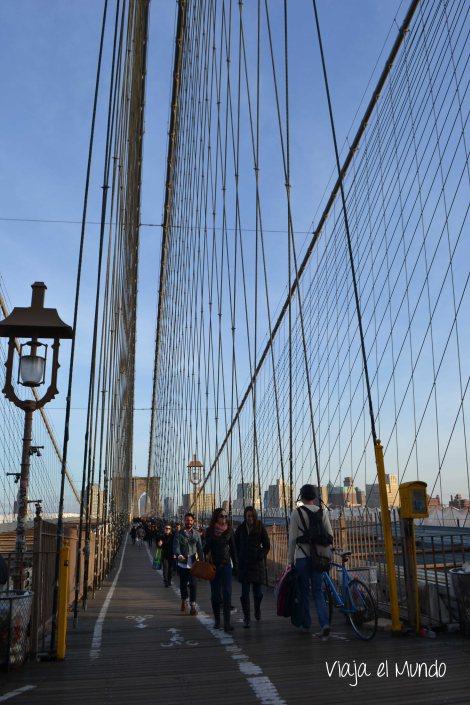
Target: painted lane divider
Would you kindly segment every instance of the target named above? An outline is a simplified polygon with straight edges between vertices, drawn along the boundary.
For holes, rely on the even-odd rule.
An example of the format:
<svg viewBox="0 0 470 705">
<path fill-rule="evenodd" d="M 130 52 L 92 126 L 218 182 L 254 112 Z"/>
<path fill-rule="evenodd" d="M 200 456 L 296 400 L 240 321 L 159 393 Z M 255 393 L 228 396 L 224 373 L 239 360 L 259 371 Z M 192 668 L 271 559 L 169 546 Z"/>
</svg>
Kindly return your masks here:
<svg viewBox="0 0 470 705">
<path fill-rule="evenodd" d="M 122 568 L 124 555 L 127 547 L 128 537 L 127 537 L 124 543 L 119 566 L 113 581 L 110 587 L 97 619 L 95 624 L 90 652 L 90 657 L 93 661 L 98 658 L 100 654 L 102 638 L 103 626 L 110 603 Z"/>
<path fill-rule="evenodd" d="M 269 678 L 263 674 L 262 669 L 254 663 L 248 657 L 236 643 L 232 637 L 224 632 L 213 628 L 213 619 L 205 613 L 200 611 L 196 617 L 199 621 L 220 643 L 238 666 L 239 670 L 243 674 L 257 699 L 264 705 L 287 705 L 286 701 L 281 697 L 275 686 Z M 151 565 L 153 563 L 153 558 L 147 544 L 145 545 Z M 178 597 L 179 593 L 177 586 L 171 585 L 172 589 Z M 161 575 L 161 571 L 157 571 Z"/>
<path fill-rule="evenodd" d="M 36 685 L 27 685 L 14 690 L 0 696 L 0 702 L 4 702 L 13 698 L 16 696 L 26 692 L 33 689 L 37 687 Z"/>
</svg>

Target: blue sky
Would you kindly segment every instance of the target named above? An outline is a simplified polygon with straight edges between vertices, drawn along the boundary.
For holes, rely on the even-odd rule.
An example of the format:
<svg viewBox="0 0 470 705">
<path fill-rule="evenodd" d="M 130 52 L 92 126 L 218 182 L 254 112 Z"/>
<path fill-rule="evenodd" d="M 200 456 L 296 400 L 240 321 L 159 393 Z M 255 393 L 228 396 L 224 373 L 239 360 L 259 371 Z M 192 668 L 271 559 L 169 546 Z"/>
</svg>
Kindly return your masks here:
<svg viewBox="0 0 470 705">
<path fill-rule="evenodd" d="M 0 111 L 0 218 L 80 221 L 102 5 L 98 0 L 19 0 L 0 4 L 0 64 L 2 68 L 2 105 Z M 376 62 L 382 68 L 384 45 L 390 47 L 407 6 L 397 0 L 319 0 L 340 144 L 344 143 Z M 0 271 L 12 305 L 26 305 L 30 296 L 29 285 L 37 279 L 48 283 L 47 304 L 57 307 L 63 319 L 71 324 L 80 224 L 0 221 L 1 262 Z M 173 0 L 153 0 L 151 4 L 143 178 L 142 223 L 161 223 L 175 10 Z M 141 228 L 134 463 L 138 474 L 145 473 L 147 450 L 160 237 L 160 228 Z M 98 226 L 87 227 L 84 274 L 77 342 L 77 353 L 69 466 L 78 480 L 80 469 L 90 348 Z M 309 138 L 316 146 L 317 160 L 305 165 L 304 180 L 311 191 L 311 208 L 305 210 L 297 228 L 304 231 L 310 224 L 333 169 L 333 155 L 324 99 L 313 115 L 300 109 L 293 119 L 309 129 Z M 89 221 L 99 220 L 106 80 L 102 81 L 93 175 L 88 215 Z M 320 66 L 305 62 L 294 46 L 291 62 L 294 75 L 292 102 L 301 105 L 302 86 L 310 80 L 321 86 Z M 64 363 L 59 380 L 60 395 L 47 407 L 60 438 L 62 434 L 66 367 Z M 300 14 L 310 2 L 295 0 L 292 7 L 291 27 L 305 33 Z M 280 282 L 272 303 L 283 298 L 283 286 Z M 282 12 L 281 0 L 272 0 L 273 13 Z M 105 63 L 109 57 L 110 42 L 107 36 Z M 275 218 L 264 227 L 280 227 Z M 69 346 L 63 345 L 63 361 Z"/>
</svg>

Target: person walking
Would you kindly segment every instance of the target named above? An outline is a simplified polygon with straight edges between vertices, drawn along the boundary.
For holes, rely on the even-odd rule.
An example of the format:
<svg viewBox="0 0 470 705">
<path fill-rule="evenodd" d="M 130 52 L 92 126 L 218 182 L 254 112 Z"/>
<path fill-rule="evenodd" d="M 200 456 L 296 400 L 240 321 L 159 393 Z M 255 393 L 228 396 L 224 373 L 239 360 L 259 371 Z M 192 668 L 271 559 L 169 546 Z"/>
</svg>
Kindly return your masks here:
<svg viewBox="0 0 470 705">
<path fill-rule="evenodd" d="M 299 584 L 302 606 L 302 621 L 301 630 L 307 632 L 311 629 L 311 618 L 309 600 L 310 587 L 311 588 L 321 630 L 315 635 L 323 640 L 327 639 L 330 633 L 328 610 L 322 588 L 322 562 L 327 562 L 331 560 L 331 545 L 333 541 L 333 533 L 327 510 L 320 513 L 320 507 L 316 505 L 316 491 L 313 485 L 307 484 L 302 486 L 296 508 L 292 513 L 290 518 L 288 548 L 288 563 L 294 565 L 299 577 Z"/>
<path fill-rule="evenodd" d="M 270 541 L 266 530 L 263 524 L 258 518 L 256 510 L 253 506 L 247 506 L 244 511 L 244 522 L 236 528 L 235 538 L 238 560 L 238 579 L 241 584 L 242 592 L 240 599 L 242 605 L 245 629 L 250 627 L 250 586 L 252 586 L 254 605 L 254 616 L 258 622 L 261 618 L 261 602 L 263 598 L 262 585 L 266 579 L 266 557 L 270 549 Z"/>
<path fill-rule="evenodd" d="M 136 538 L 137 530 L 135 524 L 133 524 L 131 528 L 130 533 L 132 541 L 132 543 L 134 546 L 136 542 Z"/>
<path fill-rule="evenodd" d="M 223 623 L 224 631 L 229 632 L 234 631 L 230 621 L 232 585 L 232 568 L 237 571 L 237 556 L 234 533 L 228 521 L 227 512 L 221 508 L 216 508 L 213 513 L 212 519 L 206 533 L 204 548 L 206 559 L 211 561 L 215 565 L 216 571 L 215 577 L 211 582 L 211 601 L 214 617 L 214 628 L 219 629 L 220 625 L 221 605 L 223 612 Z"/>
<path fill-rule="evenodd" d="M 170 524 L 164 524 L 163 533 L 159 538 L 157 543 L 161 548 L 162 554 L 162 564 L 163 578 L 165 587 L 171 586 L 173 569 L 174 557 L 173 546 L 174 538 Z"/>
<path fill-rule="evenodd" d="M 178 573 L 180 580 L 181 612 L 187 613 L 188 587 L 189 589 L 190 614 L 194 616 L 197 615 L 196 599 L 197 599 L 197 580 L 192 575 L 190 569 L 196 560 L 202 560 L 204 555 L 201 539 L 199 534 L 194 528 L 195 519 L 193 514 L 189 512 L 184 515 L 184 529 L 174 535 L 173 546 L 173 553 L 177 558 Z"/>
<path fill-rule="evenodd" d="M 142 547 L 145 535 L 145 530 L 143 526 L 139 525 L 137 528 L 136 532 L 137 544 L 138 547 Z"/>
</svg>

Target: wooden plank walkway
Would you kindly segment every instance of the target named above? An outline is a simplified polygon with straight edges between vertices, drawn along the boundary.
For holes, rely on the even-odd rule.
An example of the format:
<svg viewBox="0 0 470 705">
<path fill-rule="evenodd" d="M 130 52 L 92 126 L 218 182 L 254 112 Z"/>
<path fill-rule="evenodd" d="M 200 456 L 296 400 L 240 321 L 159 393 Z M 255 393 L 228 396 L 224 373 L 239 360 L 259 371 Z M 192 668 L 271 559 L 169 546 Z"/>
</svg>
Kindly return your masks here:
<svg viewBox="0 0 470 705">
<path fill-rule="evenodd" d="M 453 635 L 441 635 L 435 640 L 411 638 L 393 638 L 383 629 L 370 644 L 356 640 L 341 618 L 337 617 L 333 637 L 327 642 L 321 642 L 310 635 L 302 634 L 275 614 L 273 596 L 267 593 L 263 605 L 263 621 L 247 630 L 242 628 L 240 610 L 234 615 L 235 631 L 233 637 L 211 628 L 209 589 L 206 583 L 199 583 L 199 603 L 202 613 L 196 618 L 180 614 L 177 591 L 164 588 L 160 574 L 152 570 L 147 550 L 129 544 L 117 559 L 111 578 L 80 618 L 78 629 L 69 631 L 67 659 L 61 663 L 29 663 L 20 672 L 0 675 L 0 697 L 27 686 L 35 686 L 12 697 L 9 702 L 19 705 L 116 705 L 190 702 L 195 705 L 218 702 L 230 705 L 261 703 L 268 705 L 320 703 L 324 705 L 350 702 L 354 698 L 365 704 L 410 703 L 414 704 L 470 703 L 470 641 Z M 430 665 L 436 660 L 447 665 L 444 678 L 395 677 L 395 664 L 423 662 Z M 325 663 L 331 668 L 335 661 L 354 663 L 366 662 L 370 676 L 361 678 L 354 688 L 354 677 L 340 678 L 337 671 L 329 678 Z M 389 677 L 377 678 L 377 667 L 387 659 L 389 666 Z M 108 602 L 108 610 L 102 626 L 102 638 L 99 642 L 99 617 Z M 233 604 L 239 607 L 239 585 L 235 583 Z M 115 588 L 111 597 L 110 587 L 114 580 Z"/>
</svg>

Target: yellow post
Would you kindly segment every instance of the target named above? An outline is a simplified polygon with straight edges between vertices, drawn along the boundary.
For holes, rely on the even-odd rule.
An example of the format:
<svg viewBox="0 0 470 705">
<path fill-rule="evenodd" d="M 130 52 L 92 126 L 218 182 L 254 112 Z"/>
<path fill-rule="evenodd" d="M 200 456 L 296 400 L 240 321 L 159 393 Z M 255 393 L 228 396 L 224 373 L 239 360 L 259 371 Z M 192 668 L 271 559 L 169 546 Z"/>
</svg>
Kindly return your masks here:
<svg viewBox="0 0 470 705">
<path fill-rule="evenodd" d="M 68 584 L 69 562 L 69 546 L 68 541 L 64 541 L 60 554 L 59 585 L 58 611 L 57 628 L 57 651 L 56 653 L 57 659 L 61 660 L 65 659 L 66 647 L 67 617 L 68 617 Z"/>
<path fill-rule="evenodd" d="M 383 531 L 385 556 L 390 597 L 392 626 L 392 632 L 399 633 L 402 627 L 399 613 L 397 579 L 394 558 L 392 533 L 386 486 L 383 450 L 380 440 L 377 439 L 374 446 L 379 488 L 381 511 L 381 516 Z"/>
</svg>

